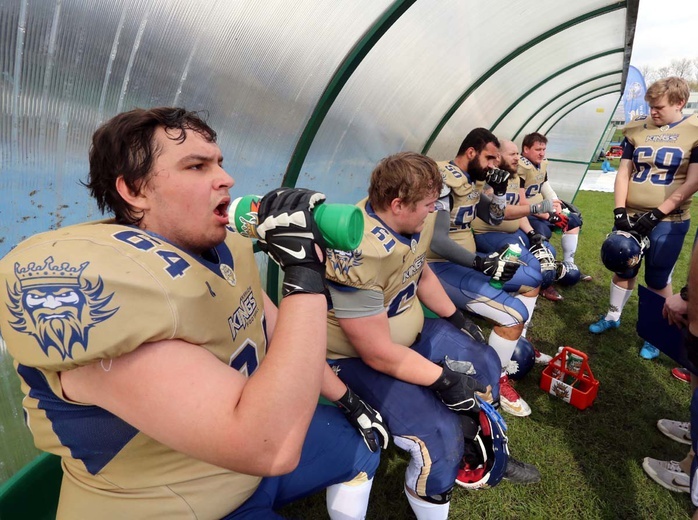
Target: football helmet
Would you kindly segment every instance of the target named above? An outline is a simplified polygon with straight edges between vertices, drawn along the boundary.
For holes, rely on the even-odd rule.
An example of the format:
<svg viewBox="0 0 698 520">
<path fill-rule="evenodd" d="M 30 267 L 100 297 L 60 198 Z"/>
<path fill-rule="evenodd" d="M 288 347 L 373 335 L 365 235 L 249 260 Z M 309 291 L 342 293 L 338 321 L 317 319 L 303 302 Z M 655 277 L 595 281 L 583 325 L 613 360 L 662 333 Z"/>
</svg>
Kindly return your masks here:
<svg viewBox="0 0 698 520">
<path fill-rule="evenodd" d="M 546 289 L 554 283 L 556 276 L 556 270 L 555 259 L 551 251 L 543 242 L 532 246 L 529 249 L 530 253 L 540 262 L 542 278 L 541 289 Z"/>
<path fill-rule="evenodd" d="M 455 483 L 468 489 L 478 489 L 494 487 L 501 481 L 505 474 L 509 458 L 508 439 L 506 433 L 507 427 L 505 421 L 492 405 L 483 400 L 478 396 L 480 402 L 479 423 L 478 433 L 473 441 L 479 464 L 476 471 L 470 471 L 470 477 L 477 474 L 477 478 L 462 478 L 462 469 L 460 470 Z"/>
<path fill-rule="evenodd" d="M 577 284 L 581 278 L 581 274 L 578 268 L 574 263 L 566 261 L 561 262 L 556 262 L 556 282 L 564 286 L 572 286 Z"/>
<path fill-rule="evenodd" d="M 531 370 L 535 363 L 535 351 L 532 345 L 527 339 L 522 336 L 517 342 L 515 349 L 507 366 L 506 371 L 510 378 L 516 380 L 520 380 Z"/>
<path fill-rule="evenodd" d="M 622 278 L 629 279 L 636 276 L 641 264 L 642 259 L 646 251 L 649 247 L 650 243 L 648 238 L 640 236 L 636 233 L 616 230 L 608 234 L 601 248 L 601 258 L 605 267 Z"/>
</svg>

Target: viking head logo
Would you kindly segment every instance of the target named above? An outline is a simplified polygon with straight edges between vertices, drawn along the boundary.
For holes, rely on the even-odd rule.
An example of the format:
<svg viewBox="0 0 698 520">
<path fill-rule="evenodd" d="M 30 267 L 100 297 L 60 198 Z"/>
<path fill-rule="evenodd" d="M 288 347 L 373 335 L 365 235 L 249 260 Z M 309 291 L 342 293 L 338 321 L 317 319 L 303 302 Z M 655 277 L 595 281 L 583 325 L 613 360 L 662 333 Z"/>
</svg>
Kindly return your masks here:
<svg viewBox="0 0 698 520">
<path fill-rule="evenodd" d="M 331 249 L 327 249 L 326 251 L 329 264 L 338 275 L 347 275 L 349 271 L 352 267 L 359 267 L 362 263 L 362 250 L 357 250 L 349 252 Z"/>
<path fill-rule="evenodd" d="M 106 309 L 114 293 L 102 297 L 103 283 L 100 276 L 95 284 L 82 279 L 81 275 L 90 262 L 85 262 L 75 267 L 66 262 L 55 264 L 53 257 L 49 256 L 40 264 L 32 262 L 23 267 L 17 262 L 14 267 L 17 282 L 12 286 L 6 285 L 10 302 L 7 307 L 16 320 L 9 324 L 17 331 L 34 337 L 43 351 L 48 356 L 50 348 L 55 348 L 63 358 L 73 358 L 72 352 L 75 345 L 79 345 L 86 351 L 89 328 L 109 318 L 117 312 L 118 308 Z"/>
</svg>

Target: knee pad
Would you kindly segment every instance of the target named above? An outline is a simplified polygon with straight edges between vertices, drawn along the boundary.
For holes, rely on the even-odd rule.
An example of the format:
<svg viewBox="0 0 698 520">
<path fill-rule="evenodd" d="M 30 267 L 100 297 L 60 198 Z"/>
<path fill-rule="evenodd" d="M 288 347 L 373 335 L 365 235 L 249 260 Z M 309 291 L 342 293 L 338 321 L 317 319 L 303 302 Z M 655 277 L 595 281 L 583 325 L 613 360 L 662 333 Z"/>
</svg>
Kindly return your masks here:
<svg viewBox="0 0 698 520">
<path fill-rule="evenodd" d="M 655 290 L 659 291 L 665 288 L 668 284 L 672 276 L 665 276 L 665 272 L 661 271 L 657 272 L 646 269 L 645 272 L 645 281 L 648 287 Z"/>
</svg>

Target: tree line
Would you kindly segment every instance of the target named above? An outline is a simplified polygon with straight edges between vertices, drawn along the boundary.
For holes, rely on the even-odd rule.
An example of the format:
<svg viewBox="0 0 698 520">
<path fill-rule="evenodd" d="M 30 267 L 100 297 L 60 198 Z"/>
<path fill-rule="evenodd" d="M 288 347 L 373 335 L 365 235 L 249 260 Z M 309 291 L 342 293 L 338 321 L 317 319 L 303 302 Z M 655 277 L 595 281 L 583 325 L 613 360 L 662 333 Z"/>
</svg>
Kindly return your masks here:
<svg viewBox="0 0 698 520">
<path fill-rule="evenodd" d="M 685 79 L 688 83 L 692 91 L 698 91 L 698 56 L 692 59 L 688 58 L 675 59 L 671 61 L 669 65 L 658 67 L 654 67 L 647 65 L 637 66 L 638 70 L 643 74 L 645 81 L 648 86 L 658 79 L 669 76 L 677 76 Z"/>
</svg>

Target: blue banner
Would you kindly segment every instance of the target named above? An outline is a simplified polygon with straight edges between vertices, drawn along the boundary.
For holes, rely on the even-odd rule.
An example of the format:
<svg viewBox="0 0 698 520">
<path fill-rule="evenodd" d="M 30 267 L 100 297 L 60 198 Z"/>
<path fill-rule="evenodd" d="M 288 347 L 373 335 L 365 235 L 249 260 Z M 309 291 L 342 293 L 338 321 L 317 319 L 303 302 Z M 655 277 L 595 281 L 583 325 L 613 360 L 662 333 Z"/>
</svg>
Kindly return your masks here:
<svg viewBox="0 0 698 520">
<path fill-rule="evenodd" d="M 644 98 L 646 91 L 646 85 L 642 73 L 635 67 L 631 65 L 629 68 L 623 98 L 625 118 L 626 123 L 641 115 L 649 115 L 649 107 Z"/>
</svg>

